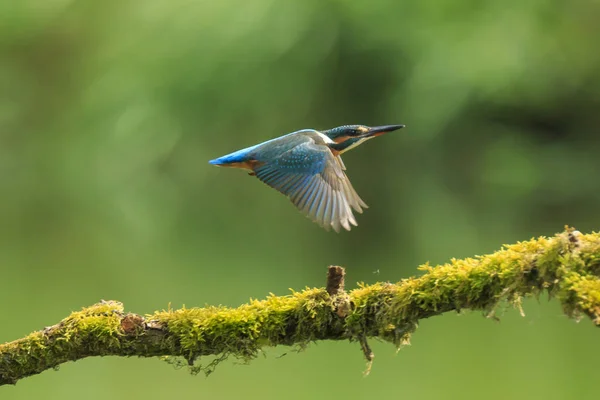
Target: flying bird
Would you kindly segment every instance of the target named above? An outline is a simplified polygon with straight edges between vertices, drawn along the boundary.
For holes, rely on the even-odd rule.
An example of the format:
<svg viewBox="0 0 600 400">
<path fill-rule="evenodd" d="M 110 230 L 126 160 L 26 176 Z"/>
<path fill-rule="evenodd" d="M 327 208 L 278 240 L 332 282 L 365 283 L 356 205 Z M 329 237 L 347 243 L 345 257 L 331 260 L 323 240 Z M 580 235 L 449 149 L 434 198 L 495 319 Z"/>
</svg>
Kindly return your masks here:
<svg viewBox="0 0 600 400">
<path fill-rule="evenodd" d="M 332 228 L 338 233 L 341 227 L 349 231 L 352 225 L 358 226 L 352 210 L 362 214 L 362 209 L 368 207 L 355 191 L 345 173 L 346 168 L 341 158 L 341 154 L 375 137 L 403 128 L 405 125 L 391 125 L 372 127 L 361 125 L 346 125 L 323 131 L 308 129 L 300 130 L 235 152 L 210 161 L 212 165 L 245 169 L 260 180 L 288 197 L 303 214 L 327 230 Z"/>
</svg>

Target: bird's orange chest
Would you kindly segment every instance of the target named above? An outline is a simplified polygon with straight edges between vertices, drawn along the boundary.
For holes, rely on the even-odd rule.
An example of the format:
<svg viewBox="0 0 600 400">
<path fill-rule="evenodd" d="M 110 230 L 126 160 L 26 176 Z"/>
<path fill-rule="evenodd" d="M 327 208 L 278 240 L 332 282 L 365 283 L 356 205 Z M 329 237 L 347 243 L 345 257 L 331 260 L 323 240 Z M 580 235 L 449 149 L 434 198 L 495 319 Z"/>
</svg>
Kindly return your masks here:
<svg viewBox="0 0 600 400">
<path fill-rule="evenodd" d="M 329 148 L 329 149 L 334 156 L 337 157 L 341 154 L 341 152 L 332 148 Z"/>
</svg>

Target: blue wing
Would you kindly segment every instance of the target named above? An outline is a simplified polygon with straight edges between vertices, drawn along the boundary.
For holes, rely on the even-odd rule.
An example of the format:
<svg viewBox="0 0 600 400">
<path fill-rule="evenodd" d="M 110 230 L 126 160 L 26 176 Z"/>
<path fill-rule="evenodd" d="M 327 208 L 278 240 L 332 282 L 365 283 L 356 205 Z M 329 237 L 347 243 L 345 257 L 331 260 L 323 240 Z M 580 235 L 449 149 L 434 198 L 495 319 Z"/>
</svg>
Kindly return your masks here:
<svg viewBox="0 0 600 400">
<path fill-rule="evenodd" d="M 331 227 L 338 233 L 342 226 L 347 230 L 351 229 L 350 224 L 357 226 L 352 209 L 362 214 L 362 208 L 367 208 L 366 204 L 360 199 L 344 172 L 345 168 L 340 158 L 333 155 L 326 145 L 318 144 L 309 136 L 300 135 L 291 142 L 288 138 L 284 148 L 274 149 L 264 149 L 272 154 L 254 169 L 256 175 L 260 180 L 289 197 L 292 202 L 301 212 L 327 230 Z M 271 157 L 276 152 L 277 156 Z"/>
</svg>

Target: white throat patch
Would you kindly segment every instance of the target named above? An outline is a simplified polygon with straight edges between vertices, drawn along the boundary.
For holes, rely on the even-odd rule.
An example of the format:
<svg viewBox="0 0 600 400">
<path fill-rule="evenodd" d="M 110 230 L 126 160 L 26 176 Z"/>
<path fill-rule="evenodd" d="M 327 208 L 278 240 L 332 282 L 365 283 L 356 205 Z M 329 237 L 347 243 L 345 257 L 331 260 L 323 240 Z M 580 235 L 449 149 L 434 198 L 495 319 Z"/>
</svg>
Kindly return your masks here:
<svg viewBox="0 0 600 400">
<path fill-rule="evenodd" d="M 367 137 L 360 139 L 362 140 L 357 141 L 345 149 L 339 152 L 342 154 L 358 146 L 368 140 L 376 136 L 369 136 L 371 137 Z"/>
</svg>

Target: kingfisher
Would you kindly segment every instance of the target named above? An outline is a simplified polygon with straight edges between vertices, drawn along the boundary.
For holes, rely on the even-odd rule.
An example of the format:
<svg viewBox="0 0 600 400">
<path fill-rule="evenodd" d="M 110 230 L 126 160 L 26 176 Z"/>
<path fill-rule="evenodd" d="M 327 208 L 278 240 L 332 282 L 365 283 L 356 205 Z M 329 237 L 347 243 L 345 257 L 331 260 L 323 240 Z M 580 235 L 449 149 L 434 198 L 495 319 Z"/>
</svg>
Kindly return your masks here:
<svg viewBox="0 0 600 400">
<path fill-rule="evenodd" d="M 341 158 L 342 154 L 377 136 L 403 128 L 405 125 L 390 125 L 371 127 L 360 125 L 345 125 L 326 130 L 305 129 L 290 133 L 209 161 L 210 164 L 247 170 L 251 176 L 255 176 L 264 183 L 288 197 L 295 206 L 306 216 L 328 231 L 331 227 L 338 233 L 342 227 L 350 232 L 351 225 L 358 226 L 352 209 L 359 213 L 368 207 L 356 192 L 345 173 L 346 168 Z"/>
</svg>

